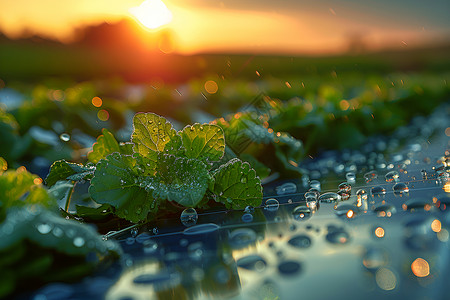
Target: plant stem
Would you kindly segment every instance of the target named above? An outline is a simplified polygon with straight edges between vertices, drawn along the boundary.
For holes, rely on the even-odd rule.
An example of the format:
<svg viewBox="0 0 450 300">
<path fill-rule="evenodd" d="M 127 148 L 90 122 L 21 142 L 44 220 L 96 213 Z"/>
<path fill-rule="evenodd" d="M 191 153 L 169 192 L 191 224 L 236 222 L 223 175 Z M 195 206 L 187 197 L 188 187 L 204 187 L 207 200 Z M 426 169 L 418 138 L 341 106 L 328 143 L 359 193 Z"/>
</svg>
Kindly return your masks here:
<svg viewBox="0 0 450 300">
<path fill-rule="evenodd" d="M 74 190 L 75 184 L 76 186 L 76 182 L 73 182 L 73 185 L 69 190 L 67 194 L 67 196 L 65 206 L 65 211 L 68 212 L 71 200 L 72 195 Z"/>
</svg>

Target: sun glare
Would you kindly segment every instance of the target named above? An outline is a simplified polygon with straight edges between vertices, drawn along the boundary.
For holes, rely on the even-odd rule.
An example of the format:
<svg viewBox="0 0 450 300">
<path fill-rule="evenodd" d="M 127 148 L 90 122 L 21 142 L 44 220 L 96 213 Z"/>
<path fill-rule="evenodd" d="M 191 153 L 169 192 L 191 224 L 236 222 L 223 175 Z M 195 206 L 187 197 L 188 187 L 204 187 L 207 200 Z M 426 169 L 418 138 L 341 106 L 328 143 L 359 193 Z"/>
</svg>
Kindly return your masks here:
<svg viewBox="0 0 450 300">
<path fill-rule="evenodd" d="M 172 18 L 172 13 L 161 0 L 146 0 L 139 6 L 130 8 L 129 11 L 142 25 L 150 29 L 156 29 L 171 22 Z"/>
</svg>

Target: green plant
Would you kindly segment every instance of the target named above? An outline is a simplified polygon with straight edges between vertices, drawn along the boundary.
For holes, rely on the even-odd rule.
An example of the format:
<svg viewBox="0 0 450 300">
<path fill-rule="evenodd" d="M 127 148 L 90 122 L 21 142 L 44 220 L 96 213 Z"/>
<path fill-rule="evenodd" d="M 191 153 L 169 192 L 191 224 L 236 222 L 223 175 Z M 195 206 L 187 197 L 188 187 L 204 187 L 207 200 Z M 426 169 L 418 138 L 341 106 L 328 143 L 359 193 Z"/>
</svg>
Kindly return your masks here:
<svg viewBox="0 0 450 300">
<path fill-rule="evenodd" d="M 52 165 L 46 181 L 50 187 L 62 180 L 76 182 L 83 180 L 90 180 L 89 193 L 94 201 L 112 212 L 119 217 L 135 223 L 156 217 L 158 209 L 168 209 L 168 203 L 185 207 L 207 207 L 212 199 L 228 208 L 242 209 L 249 205 L 254 206 L 260 205 L 262 198 L 262 190 L 261 181 L 249 164 L 236 158 L 222 164 L 225 148 L 225 141 L 223 131 L 219 126 L 211 124 L 195 124 L 187 126 L 177 132 L 166 119 L 153 113 L 137 113 L 133 120 L 134 129 L 130 143 L 118 143 L 109 131 L 103 129 L 103 135 L 99 136 L 93 150 L 88 156 L 90 162 L 85 165 L 69 163 L 65 161 L 57 161 Z M 98 209 L 93 207 L 91 211 L 95 214 Z M 90 209 L 84 208 L 82 213 L 87 213 Z M 71 198 L 68 194 L 66 201 Z"/>
</svg>

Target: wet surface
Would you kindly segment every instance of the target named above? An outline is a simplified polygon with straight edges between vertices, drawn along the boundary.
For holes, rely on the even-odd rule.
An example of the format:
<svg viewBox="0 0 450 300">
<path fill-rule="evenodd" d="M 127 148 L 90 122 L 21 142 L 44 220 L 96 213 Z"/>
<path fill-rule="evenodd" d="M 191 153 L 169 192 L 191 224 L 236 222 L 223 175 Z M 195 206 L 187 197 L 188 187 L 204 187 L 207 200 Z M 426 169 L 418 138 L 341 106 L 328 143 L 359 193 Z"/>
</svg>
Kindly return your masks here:
<svg viewBox="0 0 450 300">
<path fill-rule="evenodd" d="M 310 171 L 308 179 L 297 179 L 267 184 L 264 188 L 264 198 L 261 206 L 238 211 L 198 212 L 188 208 L 177 218 L 140 226 L 104 237 L 120 241 L 125 253 L 120 262 L 110 268 L 74 284 L 53 283 L 28 296 L 34 299 L 109 299 L 113 300 L 136 299 L 300 299 L 361 299 L 446 299 L 450 290 L 446 282 L 449 275 L 450 185 L 449 177 L 450 155 L 449 137 L 445 133 L 449 122 L 444 113 L 440 123 L 436 123 L 434 135 L 420 136 L 390 151 L 378 151 L 374 148 L 391 145 L 393 140 L 378 140 L 364 152 L 357 151 L 337 152 L 308 162 L 305 168 Z"/>
</svg>

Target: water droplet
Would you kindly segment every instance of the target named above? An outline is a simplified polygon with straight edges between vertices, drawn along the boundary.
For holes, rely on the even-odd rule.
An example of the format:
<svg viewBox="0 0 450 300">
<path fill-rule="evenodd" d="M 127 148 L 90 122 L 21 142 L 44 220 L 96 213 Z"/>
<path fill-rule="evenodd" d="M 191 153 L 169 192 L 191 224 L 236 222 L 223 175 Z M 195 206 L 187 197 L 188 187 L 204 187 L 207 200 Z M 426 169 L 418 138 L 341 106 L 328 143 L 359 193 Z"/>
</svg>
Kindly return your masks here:
<svg viewBox="0 0 450 300">
<path fill-rule="evenodd" d="M 370 171 L 366 173 L 365 172 L 364 176 L 366 183 L 368 183 L 377 178 L 378 177 L 378 173 L 375 171 Z"/>
<path fill-rule="evenodd" d="M 381 186 L 375 186 L 373 187 L 372 187 L 371 191 L 372 197 L 384 197 L 385 193 L 386 195 L 386 190 Z"/>
<path fill-rule="evenodd" d="M 63 133 L 60 135 L 60 139 L 65 142 L 66 142 L 70 141 L 71 138 L 69 134 L 67 133 Z"/>
<path fill-rule="evenodd" d="M 36 227 L 39 232 L 39 233 L 43 234 L 47 234 L 52 230 L 53 226 L 50 224 L 44 223 L 40 223 L 42 224 L 38 224 Z"/>
<path fill-rule="evenodd" d="M 252 222 L 254 217 L 253 216 L 253 215 L 249 213 L 246 213 L 242 215 L 241 219 L 243 222 L 248 223 Z"/>
<path fill-rule="evenodd" d="M 352 186 L 347 182 L 341 182 L 343 183 L 339 184 L 338 189 L 339 191 L 343 191 L 349 194 L 351 193 Z"/>
<path fill-rule="evenodd" d="M 326 236 L 326 240 L 331 243 L 336 244 L 346 244 L 350 240 L 350 236 L 347 231 L 346 231 L 342 228 L 337 228 L 333 226 L 329 226 L 327 235 Z"/>
<path fill-rule="evenodd" d="M 85 240 L 81 237 L 75 237 L 73 241 L 74 246 L 76 247 L 80 247 L 84 246 L 85 242 Z"/>
<path fill-rule="evenodd" d="M 183 225 L 187 227 L 188 227 L 192 226 L 196 224 L 198 219 L 198 215 L 195 209 L 193 208 L 185 208 L 181 214 L 180 219 Z"/>
<path fill-rule="evenodd" d="M 340 204 L 335 208 L 335 212 L 337 216 L 350 218 L 354 218 L 359 212 L 358 206 L 357 208 L 356 206 L 349 204 Z"/>
<path fill-rule="evenodd" d="M 246 206 L 246 208 L 244 210 L 245 213 L 248 213 L 253 214 L 255 210 L 253 206 Z"/>
<path fill-rule="evenodd" d="M 310 183 L 310 188 L 312 188 L 317 189 L 320 193 L 321 187 L 321 185 L 319 181 L 317 180 L 312 180 Z"/>
<path fill-rule="evenodd" d="M 409 187 L 404 183 L 396 183 L 393 187 L 394 195 L 399 196 L 407 196 L 409 193 Z"/>
<path fill-rule="evenodd" d="M 265 204 L 264 209 L 268 211 L 273 212 L 277 211 L 279 207 L 279 203 L 277 199 L 273 198 L 269 198 L 271 199 L 266 200 Z"/>
<path fill-rule="evenodd" d="M 143 246 L 143 252 L 146 254 L 152 254 L 156 252 L 158 248 L 158 246 L 157 242 L 152 239 L 148 239 L 142 242 Z"/>
<path fill-rule="evenodd" d="M 234 249 L 239 249 L 244 248 L 252 244 L 256 241 L 256 235 L 255 231 L 249 228 L 241 228 L 235 230 L 231 232 L 229 236 L 229 240 L 230 246 Z"/>
<path fill-rule="evenodd" d="M 183 232 L 186 235 L 202 235 L 210 233 L 217 231 L 220 227 L 216 224 L 212 223 L 208 223 L 206 224 L 202 224 L 193 226 L 185 229 Z"/>
<path fill-rule="evenodd" d="M 276 187 L 275 189 L 277 194 L 277 195 L 292 194 L 296 193 L 297 191 L 297 187 L 295 183 L 289 182 Z"/>
<path fill-rule="evenodd" d="M 190 128 L 191 131 L 194 131 L 195 129 L 192 125 Z"/>
<path fill-rule="evenodd" d="M 130 233 L 133 238 L 137 236 L 138 232 L 138 229 L 135 227 L 136 228 L 132 228 L 130 231 Z"/>
<path fill-rule="evenodd" d="M 310 237 L 306 235 L 301 234 L 296 236 L 295 236 L 288 241 L 288 243 L 292 246 L 296 248 L 308 248 L 310 247 L 312 242 Z"/>
<path fill-rule="evenodd" d="M 152 229 L 152 233 L 155 235 L 157 235 L 159 233 L 159 229 L 156 227 L 155 227 Z"/>
<path fill-rule="evenodd" d="M 278 269 L 280 273 L 280 274 L 289 276 L 297 274 L 301 269 L 301 265 L 299 262 L 291 260 L 287 261 L 285 261 L 281 262 L 278 266 Z"/>
<path fill-rule="evenodd" d="M 387 252 L 381 249 L 375 248 L 371 248 L 367 250 L 363 257 L 363 264 L 368 270 L 373 271 L 374 271 L 388 264 L 388 256 Z"/>
<path fill-rule="evenodd" d="M 344 190 L 340 190 L 336 193 L 341 197 L 341 200 L 345 201 L 349 199 L 350 198 L 350 194 Z"/>
<path fill-rule="evenodd" d="M 396 171 L 392 171 L 388 172 L 385 176 L 386 183 L 387 182 L 397 182 L 399 177 L 399 173 Z"/>
<path fill-rule="evenodd" d="M 321 195 L 320 194 L 319 201 L 322 202 L 327 203 L 331 203 L 342 200 L 341 199 L 341 196 L 338 194 L 334 192 L 328 192 Z"/>
<path fill-rule="evenodd" d="M 256 271 L 260 272 L 264 270 L 267 264 L 265 260 L 261 257 L 257 255 L 248 255 L 237 260 L 237 266 L 248 270 Z"/>
<path fill-rule="evenodd" d="M 312 216 L 312 212 L 310 208 L 305 205 L 301 205 L 296 207 L 295 207 L 292 212 L 292 215 L 295 220 L 300 221 L 308 220 Z"/>
<path fill-rule="evenodd" d="M 350 172 L 346 173 L 346 179 L 348 183 L 353 184 L 356 182 L 356 176 L 354 172 Z"/>
</svg>

